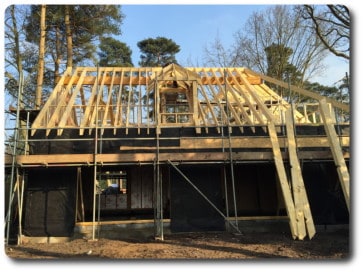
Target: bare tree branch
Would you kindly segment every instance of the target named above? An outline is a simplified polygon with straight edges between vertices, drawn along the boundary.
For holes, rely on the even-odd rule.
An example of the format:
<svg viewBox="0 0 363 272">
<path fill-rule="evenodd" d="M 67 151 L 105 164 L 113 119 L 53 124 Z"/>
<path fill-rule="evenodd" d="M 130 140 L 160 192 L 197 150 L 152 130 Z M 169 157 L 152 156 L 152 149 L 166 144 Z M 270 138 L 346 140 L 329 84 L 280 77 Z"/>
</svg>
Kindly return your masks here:
<svg viewBox="0 0 363 272">
<path fill-rule="evenodd" d="M 350 58 L 349 51 L 350 53 L 350 44 L 349 46 L 350 38 L 350 20 L 349 13 L 348 9 L 344 6 L 340 5 L 327 5 L 328 11 L 322 12 L 321 11 L 319 15 L 315 13 L 316 10 L 314 6 L 310 5 L 304 5 L 303 18 L 311 21 L 313 28 L 316 34 L 327 49 L 336 56 L 344 58 L 349 60 Z"/>
</svg>

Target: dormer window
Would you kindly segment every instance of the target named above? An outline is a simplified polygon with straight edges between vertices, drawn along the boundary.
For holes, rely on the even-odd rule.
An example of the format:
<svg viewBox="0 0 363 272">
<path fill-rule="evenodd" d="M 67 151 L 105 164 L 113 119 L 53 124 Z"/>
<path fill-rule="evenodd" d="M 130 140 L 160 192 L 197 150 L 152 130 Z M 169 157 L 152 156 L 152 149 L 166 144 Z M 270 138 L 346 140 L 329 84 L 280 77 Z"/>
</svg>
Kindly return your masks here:
<svg viewBox="0 0 363 272">
<path fill-rule="evenodd" d="M 198 112 L 196 96 L 197 98 L 197 81 L 201 79 L 197 73 L 187 70 L 176 64 L 171 64 L 171 65 L 164 67 L 155 77 L 150 83 L 150 89 L 154 88 L 156 95 L 156 107 L 155 112 L 158 124 L 162 126 L 180 126 L 181 124 L 186 125 L 199 125 L 196 123 Z"/>
<path fill-rule="evenodd" d="M 166 92 L 162 94 L 161 112 L 162 118 L 162 123 L 187 123 L 191 122 L 191 114 L 187 96 L 185 92 Z"/>
</svg>

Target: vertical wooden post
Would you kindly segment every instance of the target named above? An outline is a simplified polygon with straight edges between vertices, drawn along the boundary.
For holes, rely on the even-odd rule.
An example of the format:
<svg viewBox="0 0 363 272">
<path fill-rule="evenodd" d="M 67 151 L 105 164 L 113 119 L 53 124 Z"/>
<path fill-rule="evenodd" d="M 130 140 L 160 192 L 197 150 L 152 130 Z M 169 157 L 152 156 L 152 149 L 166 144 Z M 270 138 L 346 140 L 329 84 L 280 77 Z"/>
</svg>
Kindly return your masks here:
<svg viewBox="0 0 363 272">
<path fill-rule="evenodd" d="M 196 81 L 192 81 L 192 96 L 193 114 L 193 118 L 194 124 L 196 127 L 196 133 L 199 134 L 201 133 L 200 123 L 198 117 L 198 105 L 197 88 L 197 83 Z"/>
</svg>

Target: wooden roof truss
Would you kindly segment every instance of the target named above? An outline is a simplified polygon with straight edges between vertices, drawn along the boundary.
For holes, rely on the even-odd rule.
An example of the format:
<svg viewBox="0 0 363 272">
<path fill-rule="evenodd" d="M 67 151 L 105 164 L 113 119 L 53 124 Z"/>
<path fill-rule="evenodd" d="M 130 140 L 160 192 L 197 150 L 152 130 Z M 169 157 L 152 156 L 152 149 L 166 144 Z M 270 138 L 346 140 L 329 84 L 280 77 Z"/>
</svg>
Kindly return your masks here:
<svg viewBox="0 0 363 272">
<path fill-rule="evenodd" d="M 39 129 L 45 129 L 48 136 L 51 130 L 56 130 L 58 135 L 62 135 L 64 128 L 74 128 L 79 129 L 79 134 L 92 133 L 93 129 L 100 128 L 102 134 L 106 128 L 112 128 L 115 134 L 118 128 L 125 128 L 127 133 L 129 128 L 158 128 L 178 126 L 194 126 L 199 133 L 203 129 L 207 132 L 211 129 L 216 129 L 220 132 L 220 126 L 238 126 L 242 131 L 244 126 L 265 126 L 270 122 L 277 124 L 284 124 L 284 113 L 290 104 L 266 85 L 265 80 L 286 88 L 287 84 L 257 73 L 245 68 L 184 68 L 175 64 L 171 64 L 163 68 L 159 67 L 143 67 L 139 68 L 121 67 L 77 67 L 73 73 L 69 68 L 63 75 L 32 125 L 32 135 Z M 294 110 L 294 122 L 299 123 L 309 123 L 317 121 L 315 115 L 310 117 L 305 107 L 302 111 Z M 290 85 L 292 91 L 319 100 L 323 98 L 317 94 Z M 331 105 L 349 112 L 349 106 L 330 99 L 326 100 Z"/>
</svg>

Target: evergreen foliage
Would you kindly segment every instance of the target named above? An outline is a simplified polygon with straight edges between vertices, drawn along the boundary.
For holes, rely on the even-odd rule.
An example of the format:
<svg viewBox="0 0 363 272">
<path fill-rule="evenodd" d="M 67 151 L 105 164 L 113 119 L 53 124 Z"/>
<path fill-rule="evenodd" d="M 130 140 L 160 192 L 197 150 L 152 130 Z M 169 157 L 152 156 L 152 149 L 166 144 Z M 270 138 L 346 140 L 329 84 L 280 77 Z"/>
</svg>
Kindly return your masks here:
<svg viewBox="0 0 363 272">
<path fill-rule="evenodd" d="M 138 42 L 137 45 L 142 53 L 140 57 L 141 59 L 139 65 L 143 67 L 161 67 L 167 64 L 172 62 L 176 63 L 175 55 L 180 51 L 180 46 L 176 44 L 173 40 L 163 37 L 158 37 L 156 38 L 149 38 Z"/>
<path fill-rule="evenodd" d="M 132 67 L 133 65 L 131 58 L 132 51 L 131 51 L 130 47 L 126 44 L 115 39 L 111 37 L 106 37 L 102 38 L 99 47 L 101 51 L 98 54 L 100 59 L 99 60 L 99 66 L 106 67 Z"/>
</svg>

